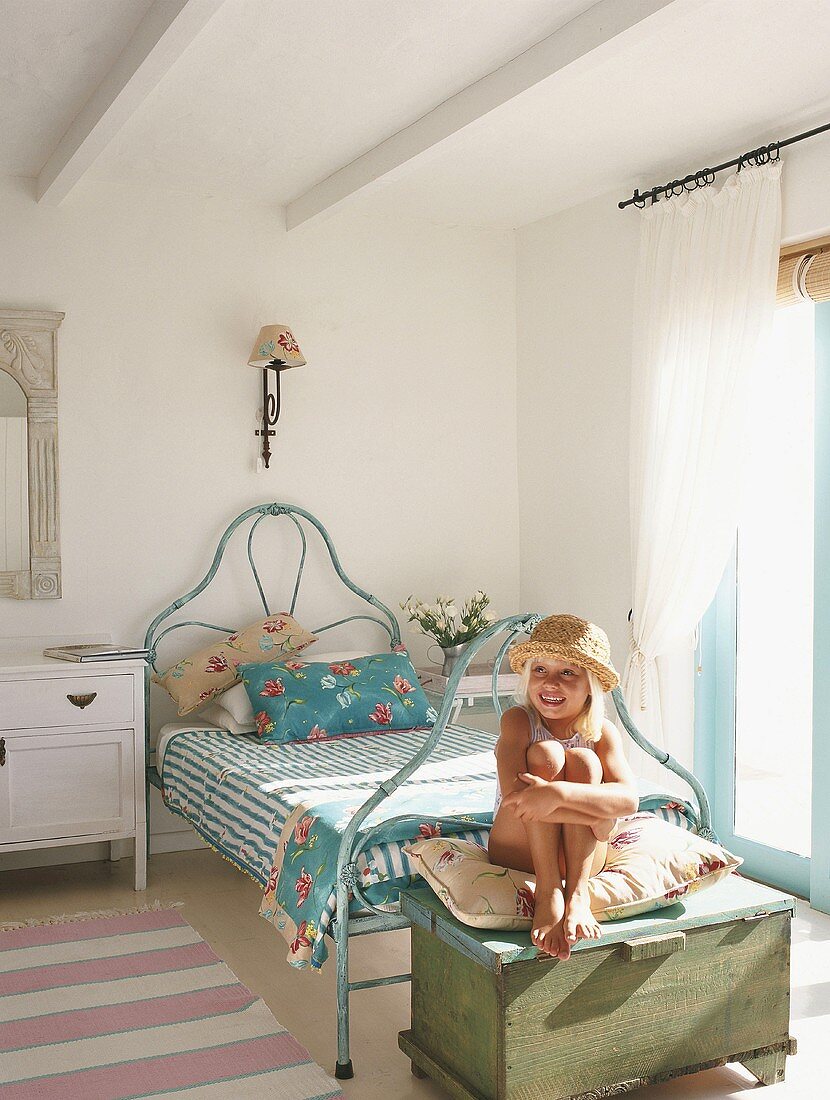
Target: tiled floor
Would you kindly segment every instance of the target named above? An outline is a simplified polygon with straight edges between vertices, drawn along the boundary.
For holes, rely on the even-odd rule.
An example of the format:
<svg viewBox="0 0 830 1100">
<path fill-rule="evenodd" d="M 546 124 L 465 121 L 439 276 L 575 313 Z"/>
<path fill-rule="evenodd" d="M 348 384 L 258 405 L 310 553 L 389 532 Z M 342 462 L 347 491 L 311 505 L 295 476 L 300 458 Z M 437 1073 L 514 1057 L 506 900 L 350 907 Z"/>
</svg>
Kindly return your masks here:
<svg viewBox="0 0 830 1100">
<path fill-rule="evenodd" d="M 310 1049 L 312 1056 L 331 1073 L 336 1050 L 335 977 L 333 965 L 316 974 L 292 970 L 285 961 L 286 944 L 258 915 L 259 890 L 256 885 L 212 852 L 196 851 L 152 857 L 147 894 L 136 894 L 131 887 L 132 862 L 90 863 L 0 872 L 0 921 L 115 907 L 129 907 L 156 899 L 184 902 L 182 913 L 251 989 L 263 996 L 279 1021 Z M 774 1098 L 820 1098 L 828 1095 L 826 1051 L 830 1040 L 830 919 L 800 903 L 793 934 L 792 1032 L 799 1041 L 799 1055 L 788 1060 L 786 1084 L 775 1086 Z M 408 1026 L 409 986 L 397 985 L 352 994 L 352 1055 L 357 1076 L 342 1087 L 349 1100 L 436 1100 L 447 1095 L 428 1081 L 414 1079 L 397 1045 L 397 1032 Z M 735 1097 L 756 1086 L 753 1078 L 739 1066 L 713 1070 L 637 1092 L 638 1100 Z M 360 978 L 408 969 L 408 932 L 395 932 L 352 940 L 353 977 Z"/>
</svg>

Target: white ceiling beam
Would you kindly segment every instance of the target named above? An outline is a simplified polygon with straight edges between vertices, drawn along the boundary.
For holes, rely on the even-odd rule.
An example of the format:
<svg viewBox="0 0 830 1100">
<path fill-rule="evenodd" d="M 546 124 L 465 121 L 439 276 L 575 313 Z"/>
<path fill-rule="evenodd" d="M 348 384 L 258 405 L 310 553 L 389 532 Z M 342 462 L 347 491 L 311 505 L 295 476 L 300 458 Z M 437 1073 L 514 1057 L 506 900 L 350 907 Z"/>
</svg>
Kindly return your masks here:
<svg viewBox="0 0 830 1100">
<path fill-rule="evenodd" d="M 38 201 L 57 206 L 79 181 L 107 145 L 174 64 L 220 7 L 225 0 L 155 0 L 111 69 L 76 117 L 39 174 L 37 188 Z"/>
<path fill-rule="evenodd" d="M 690 4 L 699 4 L 702 0 L 602 0 L 497 70 L 480 79 L 440 104 L 431 111 L 315 185 L 286 205 L 286 228 L 290 229 L 332 210 L 362 190 L 422 156 L 450 137 L 534 86 L 607 45 L 646 21 L 662 15 L 667 19 L 669 8 L 689 10 Z"/>
</svg>

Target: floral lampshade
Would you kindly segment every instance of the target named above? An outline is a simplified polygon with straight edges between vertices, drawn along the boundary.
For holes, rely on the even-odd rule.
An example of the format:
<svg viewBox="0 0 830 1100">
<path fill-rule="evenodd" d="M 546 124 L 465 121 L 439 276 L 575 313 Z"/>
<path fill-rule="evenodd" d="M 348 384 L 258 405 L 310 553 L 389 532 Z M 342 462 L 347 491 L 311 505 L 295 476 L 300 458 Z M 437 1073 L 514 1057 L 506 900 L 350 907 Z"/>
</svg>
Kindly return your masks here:
<svg viewBox="0 0 830 1100">
<path fill-rule="evenodd" d="M 262 327 L 260 331 L 247 364 L 263 369 L 271 368 L 279 371 L 293 367 L 305 365 L 306 362 L 291 331 L 287 326 L 275 324 Z"/>
</svg>

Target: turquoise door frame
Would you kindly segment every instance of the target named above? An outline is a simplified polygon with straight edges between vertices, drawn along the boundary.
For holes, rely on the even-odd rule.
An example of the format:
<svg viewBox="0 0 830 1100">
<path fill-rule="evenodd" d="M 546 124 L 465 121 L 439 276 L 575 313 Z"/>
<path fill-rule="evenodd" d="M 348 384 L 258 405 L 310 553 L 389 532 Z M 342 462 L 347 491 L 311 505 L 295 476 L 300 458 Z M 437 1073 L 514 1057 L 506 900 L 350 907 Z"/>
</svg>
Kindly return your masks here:
<svg viewBox="0 0 830 1100">
<path fill-rule="evenodd" d="M 772 848 L 735 834 L 735 705 L 738 579 L 735 553 L 731 558 L 716 595 L 701 623 L 695 701 L 695 769 L 711 798 L 714 829 L 725 846 L 744 858 L 746 875 L 810 899 L 813 907 L 830 913 L 830 671 L 830 461 L 830 302 L 816 306 L 815 523 L 812 776 L 812 833 L 810 858 Z M 787 806 L 769 808 L 776 815 L 787 815 Z"/>
<path fill-rule="evenodd" d="M 701 623 L 695 702 L 695 770 L 711 798 L 713 828 L 723 846 L 744 859 L 743 871 L 750 877 L 807 898 L 810 891 L 810 860 L 806 857 L 773 848 L 735 833 L 736 686 L 737 590 L 736 554 L 732 554 L 715 598 Z M 770 808 L 771 814 L 786 815 L 787 807 Z"/>
</svg>

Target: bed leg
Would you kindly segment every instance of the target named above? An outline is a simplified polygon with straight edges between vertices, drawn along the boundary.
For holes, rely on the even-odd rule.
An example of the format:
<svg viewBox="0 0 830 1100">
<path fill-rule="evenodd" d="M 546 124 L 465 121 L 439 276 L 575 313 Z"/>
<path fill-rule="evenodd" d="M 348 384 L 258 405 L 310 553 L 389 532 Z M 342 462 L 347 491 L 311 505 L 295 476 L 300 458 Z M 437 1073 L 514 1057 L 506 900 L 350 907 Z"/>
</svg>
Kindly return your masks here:
<svg viewBox="0 0 830 1100">
<path fill-rule="evenodd" d="M 344 882 L 338 882 L 335 936 L 337 959 L 337 1061 L 334 1075 L 338 1079 L 351 1079 L 354 1075 L 353 1065 L 350 1058 L 348 936 L 349 905 L 348 890 Z"/>
</svg>

